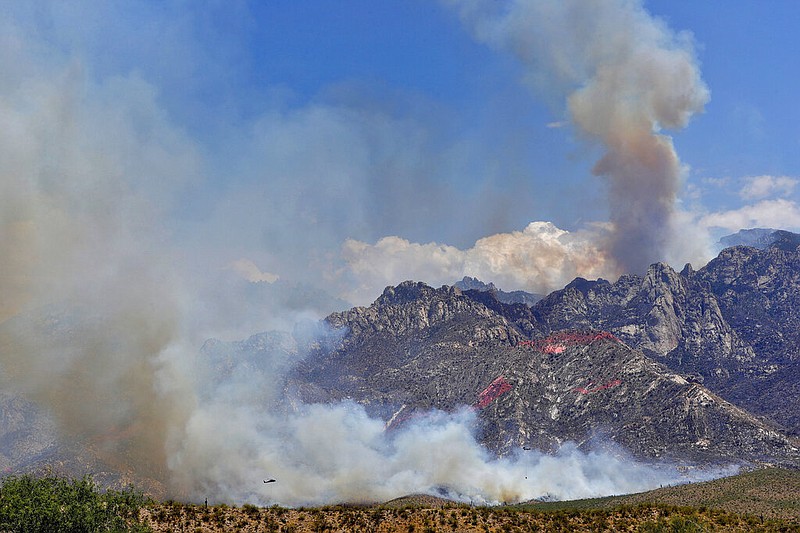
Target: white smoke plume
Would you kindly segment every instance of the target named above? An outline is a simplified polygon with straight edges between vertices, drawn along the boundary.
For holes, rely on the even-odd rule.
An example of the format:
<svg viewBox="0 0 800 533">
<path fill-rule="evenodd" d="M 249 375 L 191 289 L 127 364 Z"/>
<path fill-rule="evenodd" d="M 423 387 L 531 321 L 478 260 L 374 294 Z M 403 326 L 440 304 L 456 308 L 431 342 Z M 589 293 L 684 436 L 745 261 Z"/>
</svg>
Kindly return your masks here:
<svg viewBox="0 0 800 533">
<path fill-rule="evenodd" d="M 497 234 L 478 240 L 471 248 L 464 250 L 451 246 L 433 243 L 419 244 L 397 237 L 385 237 L 372 245 L 350 239 L 343 246 L 342 255 L 347 264 L 346 275 L 353 277 L 348 285 L 354 288 L 346 295 L 350 301 L 360 304 L 368 302 L 381 287 L 397 284 L 407 279 L 419 279 L 433 285 L 450 284 L 464 276 L 473 276 L 494 282 L 505 289 L 523 290 L 543 294 L 564 286 L 578 276 L 593 279 L 600 277 L 612 278 L 619 274 L 604 249 L 608 238 L 608 230 L 601 226 L 575 232 L 565 231 L 548 222 L 532 222 L 522 231 Z"/>
<path fill-rule="evenodd" d="M 223 196 L 234 205 L 208 209 L 211 222 L 245 211 L 260 224 L 219 224 L 217 241 L 230 247 L 189 253 L 187 245 L 214 237 L 199 231 L 195 241 L 175 222 L 184 200 L 215 166 L 208 161 L 205 146 L 178 126 L 162 102 L 184 96 L 165 95 L 135 71 L 107 74 L 92 71 L 79 56 L 56 45 L 80 36 L 85 47 L 98 35 L 81 26 L 62 27 L 59 16 L 91 23 L 83 14 L 106 14 L 95 4 L 40 3 L 20 19 L 45 22 L 33 28 L 0 16 L 0 290 L 0 386 L 34 400 L 50 412 L 64 437 L 82 443 L 107 463 L 163 483 L 170 495 L 241 502 L 302 504 L 381 498 L 445 487 L 457 495 L 487 502 L 520 499 L 549 493 L 564 498 L 634 490 L 663 483 L 663 476 L 609 455 L 593 455 L 566 449 L 556 458 L 527 453 L 511 459 L 493 459 L 478 446 L 469 430 L 469 415 L 434 417 L 393 435 L 383 434 L 383 425 L 355 405 L 299 405 L 289 412 L 271 407 L 282 392 L 282 376 L 303 354 L 298 351 L 263 361 L 256 370 L 234 366 L 224 379 L 199 353 L 202 342 L 242 312 L 213 298 L 198 263 L 218 261 L 220 268 L 243 256 L 244 233 L 260 234 L 273 249 L 241 266 L 258 279 L 270 281 L 274 262 L 318 243 L 320 227 L 326 239 L 340 236 L 335 228 L 367 226 L 353 207 L 353 187 L 369 198 L 366 185 L 377 172 L 392 172 L 404 178 L 376 196 L 389 205 L 394 196 L 416 199 L 428 193 L 402 194 L 423 181 L 428 161 L 443 161 L 430 156 L 424 128 L 379 114 L 312 105 L 292 112 L 267 113 L 244 134 L 239 159 L 224 169 L 224 178 L 267 184 L 260 196 L 247 187 Z M 536 290 L 539 277 L 553 284 L 566 277 L 606 272 L 607 258 L 591 238 L 569 234 L 546 224 L 533 224 L 524 231 L 481 239 L 469 251 L 443 249 L 442 265 L 430 276 L 470 273 Z M 192 56 L 185 73 L 161 64 L 159 72 L 181 88 L 179 75 L 207 74 L 195 57 L 181 45 L 182 24 L 137 24 L 121 16 L 111 28 L 129 35 L 143 30 L 148 41 L 166 43 L 165 54 Z M 345 248 L 358 274 L 381 283 L 392 275 L 366 270 L 370 247 L 350 240 Z M 391 239 L 376 247 L 379 253 L 399 244 Z M 260 479 L 268 474 L 280 482 L 266 487 Z M 429 253 L 430 245 L 399 245 Z M 111 13 L 119 13 L 118 4 L 101 3 Z M 41 35 L 42 28 L 55 28 L 57 35 Z M 8 6 L 8 10 L 27 10 L 23 3 Z M 282 266 L 308 261 L 306 254 Z M 418 141 L 404 153 L 410 136 Z M 656 118 L 666 126 L 680 122 Z M 656 144 L 670 144 L 656 135 Z"/>
<path fill-rule="evenodd" d="M 136 77 L 110 80 L 101 87 L 88 82 L 79 63 L 29 76 L 16 87 L 0 91 L 0 120 L 5 125 L 0 142 L 0 217 L 0 301 L 3 326 L 0 336 L 0 376 L 3 386 L 27 395 L 50 410 L 64 435 L 91 443 L 109 434 L 130 432 L 130 440 L 119 446 L 104 440 L 103 453 L 130 454 L 134 463 L 151 476 L 149 465 L 164 465 L 166 435 L 193 401 L 188 372 L 176 370 L 177 360 L 168 354 L 171 347 L 182 340 L 183 303 L 176 268 L 178 257 L 162 243 L 161 228 L 154 226 L 174 189 L 197 171 L 199 159 L 192 144 L 166 123 L 154 101 L 152 89 Z"/>
<path fill-rule="evenodd" d="M 626 272 L 643 272 L 649 263 L 663 259 L 663 252 L 673 235 L 672 223 L 682 170 L 671 139 L 660 130 L 684 128 L 693 114 L 700 112 L 709 98 L 709 91 L 701 79 L 690 36 L 686 33 L 676 34 L 661 21 L 651 17 L 638 0 L 568 0 L 556 2 L 541 0 L 445 0 L 446 4 L 454 6 L 477 39 L 495 48 L 513 53 L 526 67 L 526 81 L 537 90 L 566 101 L 567 113 L 581 134 L 602 145 L 606 153 L 594 166 L 593 173 L 608 178 L 610 214 L 615 229 L 609 250 Z"/>
<path fill-rule="evenodd" d="M 352 502 L 384 501 L 412 493 L 438 494 L 473 503 L 517 502 L 543 496 L 570 499 L 639 491 L 683 480 L 673 468 L 639 464 L 620 451 L 583 452 L 567 442 L 555 455 L 520 450 L 513 456 L 495 458 L 474 439 L 471 429 L 475 414 L 468 410 L 453 414 L 435 412 L 410 422 L 399 430 L 386 433 L 383 421 L 368 417 L 361 406 L 350 403 L 331 405 L 305 405 L 290 415 L 271 412 L 262 404 L 250 404 L 241 395 L 234 402 L 216 401 L 194 411 L 173 466 L 187 494 L 195 499 L 300 505 Z M 261 483 L 266 476 L 278 480 L 273 484 Z"/>
</svg>

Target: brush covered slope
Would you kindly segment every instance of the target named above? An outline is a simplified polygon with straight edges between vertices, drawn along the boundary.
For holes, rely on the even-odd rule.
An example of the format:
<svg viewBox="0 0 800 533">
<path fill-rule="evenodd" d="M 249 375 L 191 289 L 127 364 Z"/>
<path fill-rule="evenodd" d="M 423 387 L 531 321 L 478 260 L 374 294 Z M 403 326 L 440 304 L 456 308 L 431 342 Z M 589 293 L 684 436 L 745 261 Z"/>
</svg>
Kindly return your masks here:
<svg viewBox="0 0 800 533">
<path fill-rule="evenodd" d="M 552 451 L 567 440 L 590 447 L 596 437 L 613 440 L 636 456 L 704 463 L 739 462 L 773 462 L 796 465 L 800 456 L 796 443 L 772 426 L 631 347 L 612 334 L 599 330 L 565 330 L 531 338 L 518 324 L 527 321 L 518 316 L 516 323 L 481 302 L 486 293 L 463 292 L 453 287 L 432 288 L 422 283 L 408 282 L 387 289 L 372 305 L 330 315 L 326 321 L 346 333 L 336 347 L 314 350 L 291 376 L 290 390 L 306 402 L 331 402 L 349 398 L 367 406 L 372 414 L 387 419 L 389 429 L 431 409 L 451 411 L 467 406 L 477 412 L 480 440 L 499 454 L 521 447 Z"/>
<path fill-rule="evenodd" d="M 768 417 L 791 435 L 800 436 L 800 312 L 800 235 L 777 230 L 763 248 L 739 246 L 726 249 L 699 271 L 694 271 L 689 264 L 680 273 L 663 263 L 652 264 L 644 276 L 624 275 L 615 284 L 603 280 L 589 281 L 578 278 L 563 289 L 552 293 L 528 310 L 500 303 L 492 305 L 496 311 L 514 322 L 522 330 L 534 335 L 572 328 L 596 328 L 611 332 L 621 340 L 674 370 L 702 383 L 717 394 L 757 415 Z"/>
</svg>

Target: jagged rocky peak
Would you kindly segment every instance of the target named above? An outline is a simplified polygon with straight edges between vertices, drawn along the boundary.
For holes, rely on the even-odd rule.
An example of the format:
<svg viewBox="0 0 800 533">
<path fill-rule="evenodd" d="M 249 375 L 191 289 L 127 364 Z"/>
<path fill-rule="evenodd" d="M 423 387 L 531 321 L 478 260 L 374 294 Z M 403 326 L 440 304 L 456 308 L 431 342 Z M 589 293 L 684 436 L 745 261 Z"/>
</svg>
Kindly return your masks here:
<svg viewBox="0 0 800 533">
<path fill-rule="evenodd" d="M 465 291 L 471 290 L 481 292 L 490 293 L 500 302 L 507 304 L 523 304 L 530 307 L 543 298 L 544 296 L 540 294 L 532 293 L 521 290 L 516 290 L 508 292 L 500 289 L 492 282 L 486 283 L 474 277 L 465 276 L 462 280 L 455 282 L 453 286 Z"/>
<path fill-rule="evenodd" d="M 492 282 L 486 283 L 474 277 L 465 276 L 459 281 L 453 285 L 463 290 L 494 291 L 499 290 Z"/>
<path fill-rule="evenodd" d="M 662 262 L 658 262 L 650 265 L 644 278 L 645 284 L 653 285 L 660 284 L 676 285 L 681 283 L 679 274 L 668 264 Z"/>
<path fill-rule="evenodd" d="M 725 236 L 719 239 L 718 244 L 719 248 L 727 248 L 737 246 L 747 246 L 764 250 L 774 246 L 785 250 L 795 250 L 800 244 L 800 235 L 784 230 L 778 230 L 771 228 L 753 228 L 751 229 L 744 229 L 734 234 Z"/>
<path fill-rule="evenodd" d="M 785 251 L 795 251 L 800 245 L 800 235 L 790 232 L 782 230 L 777 230 L 772 235 L 773 241 L 770 245 L 770 247 L 778 248 Z"/>
<path fill-rule="evenodd" d="M 577 277 L 565 287 L 565 290 L 573 289 L 586 296 L 591 292 L 606 289 L 610 287 L 610 283 L 606 280 L 599 278 L 596 280 L 587 280 L 581 277 Z"/>
<path fill-rule="evenodd" d="M 685 298 L 687 290 L 686 279 L 665 263 L 659 263 L 651 264 L 642 282 L 642 291 L 646 293 L 648 300 L 651 301 L 655 308 L 659 308 L 671 314 L 679 313 L 682 302 Z"/>
<path fill-rule="evenodd" d="M 423 332 L 428 328 L 451 321 L 462 315 L 491 319 L 491 328 L 508 329 L 506 319 L 495 313 L 484 304 L 474 299 L 466 297 L 458 287 L 445 286 L 435 289 L 422 282 L 406 281 L 394 287 L 387 287 L 379 298 L 369 307 L 358 307 L 339 313 L 333 313 L 326 318 L 327 323 L 335 328 L 347 328 L 350 332 L 344 342 L 349 342 L 358 337 L 379 331 L 388 335 L 399 335 L 410 331 Z M 507 331 L 504 336 L 510 336 Z"/>
<path fill-rule="evenodd" d="M 686 298 L 686 285 L 684 279 L 668 265 L 664 263 L 655 263 L 650 266 L 643 280 L 642 289 L 645 294 L 646 301 L 651 307 L 646 316 L 646 321 L 650 342 L 648 347 L 659 354 L 667 354 L 678 346 L 681 338 L 681 332 L 687 305 Z"/>
<path fill-rule="evenodd" d="M 443 286 L 439 289 L 435 289 L 422 282 L 416 282 L 408 280 L 403 282 L 395 287 L 389 286 L 385 288 L 381 296 L 374 302 L 379 305 L 400 305 L 422 299 L 429 299 L 436 296 L 457 295 L 461 295 L 461 291 L 458 287 Z"/>
<path fill-rule="evenodd" d="M 797 243 L 800 242 L 800 235 L 782 231 L 784 235 L 764 249 L 740 246 L 725 249 L 699 272 L 702 278 L 710 282 L 715 291 L 721 293 L 734 287 L 744 287 L 761 292 L 769 292 L 778 286 L 788 286 L 794 293 L 798 290 L 795 286 L 800 279 L 800 256 Z"/>
</svg>

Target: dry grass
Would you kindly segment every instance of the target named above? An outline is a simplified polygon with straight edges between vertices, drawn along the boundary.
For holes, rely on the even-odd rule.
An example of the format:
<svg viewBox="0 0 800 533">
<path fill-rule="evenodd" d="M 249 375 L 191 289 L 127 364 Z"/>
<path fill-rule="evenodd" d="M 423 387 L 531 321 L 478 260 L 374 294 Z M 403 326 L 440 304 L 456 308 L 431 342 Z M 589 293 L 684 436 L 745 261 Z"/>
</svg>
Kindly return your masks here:
<svg viewBox="0 0 800 533">
<path fill-rule="evenodd" d="M 642 493 L 604 498 L 562 502 L 528 504 L 523 507 L 530 509 L 549 510 L 568 508 L 597 509 L 605 509 L 623 505 L 658 504 L 712 509 L 767 518 L 776 518 L 795 519 L 800 517 L 800 471 L 774 468 L 753 471 L 734 476 L 703 482 L 662 488 Z"/>
<path fill-rule="evenodd" d="M 498 508 L 445 507 L 436 509 L 420 508 L 395 509 L 334 507 L 309 509 L 211 507 L 207 510 L 193 506 L 177 506 L 163 505 L 147 509 L 147 521 L 155 531 L 216 532 L 329 532 L 333 533 L 366 532 L 463 532 L 467 533 L 549 531 L 777 531 L 800 531 L 800 523 L 786 520 L 771 520 L 714 510 L 664 506 L 639 506 L 600 510 L 572 510 L 544 511 Z"/>
<path fill-rule="evenodd" d="M 764 470 L 710 482 L 666 488 L 640 494 L 583 501 L 525 505 L 510 507 L 472 507 L 429 496 L 415 495 L 372 506 L 337 506 L 291 509 L 276 507 L 261 508 L 248 505 L 241 507 L 191 505 L 170 502 L 151 506 L 143 512 L 147 523 L 156 531 L 209 532 L 393 532 L 419 533 L 444 532 L 603 531 L 656 532 L 741 531 L 800 531 L 800 471 Z"/>
</svg>

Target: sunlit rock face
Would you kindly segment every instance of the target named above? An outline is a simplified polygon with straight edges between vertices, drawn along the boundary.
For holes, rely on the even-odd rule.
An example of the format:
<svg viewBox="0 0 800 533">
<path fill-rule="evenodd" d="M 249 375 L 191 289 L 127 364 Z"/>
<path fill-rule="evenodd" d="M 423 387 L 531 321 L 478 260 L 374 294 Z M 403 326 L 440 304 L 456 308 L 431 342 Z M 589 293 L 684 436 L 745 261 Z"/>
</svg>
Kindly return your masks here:
<svg viewBox="0 0 800 533">
<path fill-rule="evenodd" d="M 465 406 L 477 412 L 479 440 L 501 455 L 522 448 L 553 451 L 568 440 L 588 448 L 613 441 L 639 457 L 713 463 L 767 461 L 793 464 L 800 456 L 796 447 L 779 429 L 733 405 L 699 383 L 700 375 L 684 375 L 663 365 L 684 342 L 688 330 L 708 331 L 715 320 L 724 325 L 717 308 L 710 308 L 687 326 L 686 319 L 703 300 L 690 291 L 693 282 L 665 265 L 654 265 L 643 279 L 629 276 L 617 283 L 577 281 L 532 308 L 521 304 L 503 304 L 489 291 L 462 291 L 447 286 L 437 289 L 411 281 L 388 289 L 370 306 L 330 315 L 327 322 L 346 332 L 338 346 L 314 351 L 290 378 L 291 387 L 304 401 L 331 402 L 349 398 L 367 406 L 372 414 L 384 418 L 390 430 L 433 409 L 451 412 Z M 628 342 L 647 345 L 647 354 L 630 346 Z"/>
<path fill-rule="evenodd" d="M 530 324 L 520 323 L 524 330 L 546 332 L 572 328 L 595 328 L 609 331 L 629 345 L 695 381 L 701 382 L 716 393 L 756 414 L 769 417 L 790 434 L 800 434 L 800 409 L 798 351 L 800 339 L 797 309 L 800 304 L 800 270 L 799 235 L 777 230 L 759 247 L 738 246 L 726 249 L 706 266 L 696 271 L 688 264 L 679 273 L 663 262 L 651 265 L 644 276 L 625 275 L 613 283 L 603 280 L 589 281 L 578 278 L 563 289 L 552 293 L 532 307 Z"/>
</svg>

